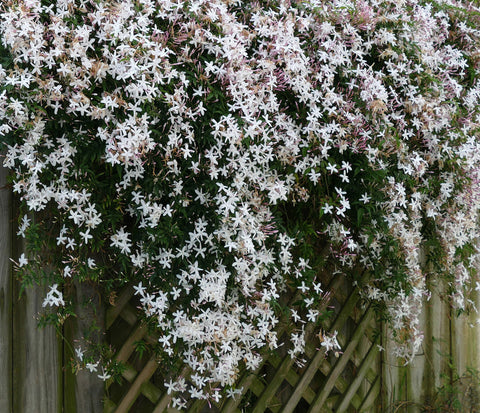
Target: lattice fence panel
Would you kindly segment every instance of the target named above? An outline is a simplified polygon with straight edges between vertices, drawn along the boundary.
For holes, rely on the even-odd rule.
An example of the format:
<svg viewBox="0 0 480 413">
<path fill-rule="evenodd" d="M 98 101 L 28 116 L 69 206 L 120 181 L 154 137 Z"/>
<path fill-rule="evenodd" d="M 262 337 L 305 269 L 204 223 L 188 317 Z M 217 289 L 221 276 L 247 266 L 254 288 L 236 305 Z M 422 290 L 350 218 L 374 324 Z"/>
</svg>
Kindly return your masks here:
<svg viewBox="0 0 480 413">
<path fill-rule="evenodd" d="M 333 292 L 329 304 L 335 313 L 330 322 L 322 326 L 323 332 L 337 331 L 342 350 L 339 354 L 326 356 L 318 347 L 320 343 L 318 339 L 319 326 L 310 325 L 307 329 L 307 348 L 302 360 L 292 361 L 283 345 L 277 351 L 264 354 L 264 359 L 257 371 L 244 373 L 237 382 L 237 387 L 242 389 L 241 395 L 235 399 L 225 399 L 219 402 L 200 400 L 188 400 L 187 413 L 215 412 L 222 413 L 285 413 L 304 412 L 308 413 L 327 412 L 375 412 L 379 404 L 381 381 L 380 373 L 379 336 L 374 335 L 376 323 L 373 309 L 364 306 L 357 289 L 351 287 L 351 282 L 338 275 L 330 281 L 329 290 Z M 177 412 L 171 405 L 171 399 L 163 385 L 169 374 L 158 364 L 154 355 L 140 357 L 135 347 L 142 340 L 148 343 L 155 343 L 157 338 L 149 333 L 146 326 L 138 317 L 136 307 L 137 303 L 132 288 L 127 288 L 115 299 L 115 305 L 108 309 L 106 319 L 109 341 L 118 350 L 116 358 L 127 366 L 123 373 L 123 383 L 107 383 L 105 413 L 150 413 Z M 288 342 L 291 325 L 280 322 L 278 332 L 280 341 Z M 188 380 L 191 371 L 185 366 L 176 366 L 177 371 Z M 298 295 L 290 299 L 298 300 Z"/>
</svg>

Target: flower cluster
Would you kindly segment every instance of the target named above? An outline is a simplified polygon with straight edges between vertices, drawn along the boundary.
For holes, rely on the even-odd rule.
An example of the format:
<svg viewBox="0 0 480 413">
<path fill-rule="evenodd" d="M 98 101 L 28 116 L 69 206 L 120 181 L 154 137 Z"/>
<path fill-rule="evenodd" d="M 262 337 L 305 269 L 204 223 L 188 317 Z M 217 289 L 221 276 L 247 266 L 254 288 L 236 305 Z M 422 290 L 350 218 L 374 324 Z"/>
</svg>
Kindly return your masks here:
<svg viewBox="0 0 480 413">
<path fill-rule="evenodd" d="M 239 0 L 6 0 L 1 8 L 0 37 L 6 57 L 0 68 L 0 135 L 6 149 L 4 165 L 14 171 L 13 190 L 20 194 L 26 212 L 48 210 L 48 219 L 33 225 L 27 215 L 21 218 L 19 234 L 38 242 L 38 233 L 53 252 L 44 261 L 35 251 L 18 266 L 21 274 L 45 264 L 56 270 L 55 283 L 44 302 L 58 307 L 67 300 L 57 288 L 73 279 L 97 281 L 106 286 L 118 285 L 118 281 L 137 281 L 136 293 L 148 318 L 153 318 L 160 334 L 159 345 L 166 356 L 179 354 L 195 373 L 191 380 L 191 397 L 208 398 L 210 385 L 232 386 L 241 368 L 255 369 L 260 365 L 262 348 L 279 346 L 275 328 L 280 319 L 276 304 L 292 291 L 300 294 L 300 307 L 287 309 L 293 325 L 291 356 L 301 353 L 305 344 L 303 324 L 318 321 L 325 293 L 317 269 L 326 260 L 319 247 L 328 244 L 328 259 L 345 272 L 360 264 L 372 273 L 364 295 L 385 307 L 398 343 L 398 355 L 409 359 L 420 346 L 419 314 L 430 287 L 425 280 L 446 280 L 453 306 L 467 309 L 478 260 L 478 212 L 480 208 L 480 53 L 480 8 L 454 0 L 331 0 L 247 2 Z M 335 336 L 320 335 L 324 350 L 340 351 Z M 185 382 L 169 383 L 175 391 L 186 391 Z"/>
</svg>

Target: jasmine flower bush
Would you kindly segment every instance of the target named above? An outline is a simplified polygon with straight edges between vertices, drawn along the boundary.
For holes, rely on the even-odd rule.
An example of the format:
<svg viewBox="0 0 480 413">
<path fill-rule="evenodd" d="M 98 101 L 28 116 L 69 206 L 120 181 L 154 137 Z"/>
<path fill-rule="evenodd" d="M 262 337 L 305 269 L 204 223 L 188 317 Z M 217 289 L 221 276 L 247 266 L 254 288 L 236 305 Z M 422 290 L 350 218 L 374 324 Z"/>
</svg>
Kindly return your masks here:
<svg viewBox="0 0 480 413">
<path fill-rule="evenodd" d="M 22 283 L 44 282 L 52 284 L 43 305 L 55 311 L 59 323 L 71 312 L 67 288 L 74 280 L 97 283 L 108 290 L 133 281 L 145 314 L 160 333 L 160 354 L 181 357 L 194 371 L 189 388 L 192 398 L 221 397 L 211 384 L 231 387 L 242 368 L 255 369 L 261 361 L 260 349 L 279 346 L 275 329 L 281 313 L 277 304 L 290 289 L 300 294 L 299 307 L 285 309 L 294 326 L 290 356 L 300 355 L 305 344 L 303 324 L 317 321 L 327 292 L 318 277 L 321 245 L 328 245 L 328 260 L 347 274 L 356 266 L 367 268 L 372 276 L 361 288 L 365 296 L 383 309 L 397 343 L 397 355 L 409 361 L 421 344 L 419 317 L 423 301 L 430 293 L 430 286 L 445 282 L 452 307 L 462 312 L 474 306 L 468 296 L 477 283 L 479 186 L 480 8 L 467 2 L 448 0 L 283 1 L 57 0 L 5 0 L 1 9 L 0 134 L 5 152 L 4 165 L 12 170 L 12 185 L 22 202 L 18 234 L 26 238 L 29 251 L 16 265 Z M 78 350 L 80 362 L 107 380 L 108 360 L 100 367 Z M 320 335 L 324 350 L 340 350 L 336 336 Z M 186 391 L 187 384 L 181 379 L 168 383 L 168 392 Z M 45 217 L 32 221 L 32 211 Z"/>
</svg>

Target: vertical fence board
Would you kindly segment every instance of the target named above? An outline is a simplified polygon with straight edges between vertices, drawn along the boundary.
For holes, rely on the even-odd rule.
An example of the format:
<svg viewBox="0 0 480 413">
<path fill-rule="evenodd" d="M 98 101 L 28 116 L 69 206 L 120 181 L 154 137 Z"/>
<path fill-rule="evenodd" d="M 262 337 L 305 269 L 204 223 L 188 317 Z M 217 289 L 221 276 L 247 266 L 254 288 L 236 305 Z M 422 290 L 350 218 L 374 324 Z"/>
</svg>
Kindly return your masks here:
<svg viewBox="0 0 480 413">
<path fill-rule="evenodd" d="M 407 400 L 406 388 L 407 370 L 397 358 L 393 354 L 393 350 L 394 344 L 389 334 L 388 326 L 384 325 L 382 337 L 384 342 L 382 343 L 384 350 L 382 353 L 383 357 L 382 362 L 382 411 L 390 411 L 397 400 Z"/>
<path fill-rule="evenodd" d="M 406 411 L 410 413 L 420 413 L 421 410 L 418 401 L 423 399 L 426 391 L 428 392 L 429 385 L 424 385 L 430 374 L 425 374 L 429 368 L 427 360 L 426 360 L 429 356 L 425 346 L 425 341 L 413 359 L 405 368 L 406 374 L 405 391 L 406 401 L 408 402 Z M 420 330 L 425 333 L 427 326 L 433 324 L 429 313 L 428 317 L 426 311 L 422 311 L 420 315 Z M 424 299 L 423 303 L 424 309 L 428 302 Z M 425 336 L 424 340 L 428 340 Z"/>
<path fill-rule="evenodd" d="M 473 311 L 470 313 L 458 318 L 453 318 L 451 323 L 452 331 L 452 361 L 457 369 L 458 375 L 462 376 L 470 369 L 480 370 L 480 320 L 478 314 Z M 480 302 L 478 291 L 476 291 L 474 300 L 478 307 Z"/>
<path fill-rule="evenodd" d="M 0 157 L 0 412 L 12 412 L 12 330 L 12 285 L 9 259 L 11 251 L 11 231 L 10 222 L 11 200 L 10 190 L 6 185 L 6 169 L 1 166 L 2 159 Z"/>
<path fill-rule="evenodd" d="M 62 372 L 61 361 L 59 354 L 59 342 L 54 326 L 48 326 L 42 329 L 38 328 L 38 315 L 42 310 L 42 304 L 48 289 L 42 285 L 27 289 L 20 295 L 20 284 L 13 279 L 13 312 L 12 316 L 13 324 L 12 332 L 13 346 L 13 413 L 19 413 L 44 412 L 53 413 L 61 411 Z M 13 245 L 12 252 L 13 257 L 17 257 L 25 251 L 23 243 L 18 241 L 12 231 L 12 241 Z"/>
<path fill-rule="evenodd" d="M 451 322 L 451 357 L 454 368 L 452 379 L 452 385 L 457 387 L 458 393 L 458 399 L 466 411 L 478 411 L 478 406 L 480 406 L 480 388 L 479 384 L 480 376 L 480 354 L 479 350 L 480 340 L 480 321 L 478 314 L 473 311 L 469 314 L 466 314 L 458 318 L 453 318 Z M 477 307 L 479 304 L 479 300 L 478 291 L 476 291 L 474 302 Z"/>
<path fill-rule="evenodd" d="M 442 384 L 442 376 L 448 373 L 448 359 L 450 355 L 450 322 L 451 316 L 449 306 L 441 299 L 438 290 L 432 296 L 429 302 L 425 303 L 425 325 L 422 326 L 425 332 L 425 340 L 423 346 L 425 350 L 426 360 L 426 364 L 424 374 L 425 380 L 423 393 L 419 397 L 427 403 L 435 397 L 435 392 Z"/>
<path fill-rule="evenodd" d="M 447 388 L 453 385 L 459 385 L 458 390 L 462 393 L 462 386 L 469 386 L 468 383 L 460 383 L 457 379 L 471 369 L 480 370 L 480 356 L 477 348 L 480 343 L 480 325 L 475 314 L 458 318 L 453 315 L 448 303 L 441 298 L 442 286 L 436 286 L 430 300 L 424 302 L 424 313 L 421 318 L 420 329 L 424 331 L 424 340 L 421 352 L 416 355 L 409 365 L 402 367 L 400 361 L 391 356 L 393 345 L 384 332 L 385 348 L 383 355 L 383 407 L 387 412 L 389 408 L 395 408 L 410 413 L 424 411 L 424 409 L 435 409 L 440 402 L 439 391 L 442 387 Z M 471 392 L 470 397 L 475 398 L 479 393 L 479 384 L 470 385 Z M 478 303 L 478 297 L 474 302 Z M 471 400 L 464 403 L 472 403 Z"/>
<path fill-rule="evenodd" d="M 14 379 L 14 413 L 27 413 L 35 411 L 42 412 L 58 412 L 58 388 L 61 384 L 59 378 L 58 343 L 54 328 L 50 327 L 41 330 L 37 329 L 37 321 L 33 315 L 38 313 L 42 303 L 45 290 L 39 289 L 27 291 L 23 297 L 14 303 L 14 329 L 13 333 L 14 353 L 13 367 Z"/>
<path fill-rule="evenodd" d="M 104 339 L 105 323 L 105 317 L 104 306 L 99 293 L 92 285 L 85 283 L 75 283 L 74 287 L 75 291 L 74 295 L 76 304 L 75 310 L 76 316 L 74 320 L 69 320 L 65 328 L 66 330 L 65 334 L 66 340 L 63 344 L 64 365 L 67 369 L 70 361 L 74 356 L 74 347 L 78 346 L 82 347 L 82 339 L 87 337 L 91 344 L 101 344 Z M 97 375 L 84 370 L 74 375 L 69 372 L 65 371 L 65 388 L 64 405 L 65 413 L 99 413 L 103 412 L 104 382 L 99 379 Z M 95 325 L 95 329 L 90 328 Z"/>
<path fill-rule="evenodd" d="M 21 299 L 14 301 L 13 322 L 14 322 L 13 337 L 14 354 L 13 361 L 13 412 L 18 413 L 44 412 L 53 413 L 59 411 L 59 386 L 61 386 L 58 355 L 58 343 L 54 327 L 37 328 L 37 321 L 34 316 L 40 310 L 46 291 L 42 288 L 28 290 Z"/>
</svg>

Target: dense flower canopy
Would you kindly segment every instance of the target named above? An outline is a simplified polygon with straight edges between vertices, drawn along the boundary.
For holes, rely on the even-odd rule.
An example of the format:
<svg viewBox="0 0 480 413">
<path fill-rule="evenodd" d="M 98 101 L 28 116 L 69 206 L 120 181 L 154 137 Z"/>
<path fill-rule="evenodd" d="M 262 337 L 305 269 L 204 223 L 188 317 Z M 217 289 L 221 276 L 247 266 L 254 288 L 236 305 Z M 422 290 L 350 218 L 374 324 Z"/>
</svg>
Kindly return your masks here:
<svg viewBox="0 0 480 413">
<path fill-rule="evenodd" d="M 134 280 L 146 315 L 154 320 L 160 334 L 160 346 L 165 355 L 180 354 L 193 370 L 191 397 L 208 397 L 207 382 L 232 386 L 241 368 L 255 369 L 261 361 L 260 348 L 278 346 L 275 328 L 279 318 L 276 304 L 288 290 L 300 292 L 300 307 L 287 309 L 296 329 L 292 335 L 291 357 L 303 352 L 305 324 L 318 319 L 325 293 L 317 268 L 327 259 L 319 254 L 320 245 L 328 244 L 328 258 L 342 272 L 359 265 L 369 270 L 370 280 L 362 287 L 365 297 L 384 306 L 398 344 L 398 355 L 409 359 L 420 346 L 419 317 L 423 301 L 430 294 L 428 281 L 446 280 L 452 305 L 461 311 L 470 307 L 469 292 L 476 287 L 480 151 L 479 131 L 480 119 L 480 8 L 462 1 L 376 0 L 247 1 L 233 0 L 5 0 L 1 9 L 0 34 L 4 55 L 0 69 L 0 136 L 6 150 L 4 165 L 13 170 L 13 190 L 20 195 L 25 213 L 19 217 L 19 234 L 28 238 L 32 251 L 18 260 L 18 271 L 23 280 L 42 279 L 52 285 L 43 305 L 60 311 L 70 302 L 60 287 L 75 280 L 93 280 L 107 287 Z M 327 350 L 339 348 L 335 338 L 326 336 L 322 345 Z M 46 211 L 46 219 L 33 222 L 28 212 Z M 183 381 L 169 384 L 169 391 L 185 390 Z M 54 267 L 54 274 L 40 270 Z"/>
</svg>

